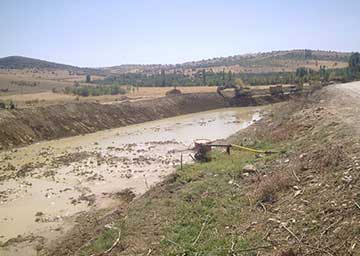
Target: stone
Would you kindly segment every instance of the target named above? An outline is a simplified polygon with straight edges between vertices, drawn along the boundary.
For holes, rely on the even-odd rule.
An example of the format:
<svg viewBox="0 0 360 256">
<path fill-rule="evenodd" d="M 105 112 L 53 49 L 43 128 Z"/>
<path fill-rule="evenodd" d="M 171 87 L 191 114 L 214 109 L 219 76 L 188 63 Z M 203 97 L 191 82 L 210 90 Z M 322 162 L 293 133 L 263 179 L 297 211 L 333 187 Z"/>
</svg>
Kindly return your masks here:
<svg viewBox="0 0 360 256">
<path fill-rule="evenodd" d="M 249 165 L 245 165 L 243 168 L 244 173 L 245 172 L 252 173 L 257 172 L 257 170 L 255 166 L 254 165 L 248 164 Z"/>
</svg>

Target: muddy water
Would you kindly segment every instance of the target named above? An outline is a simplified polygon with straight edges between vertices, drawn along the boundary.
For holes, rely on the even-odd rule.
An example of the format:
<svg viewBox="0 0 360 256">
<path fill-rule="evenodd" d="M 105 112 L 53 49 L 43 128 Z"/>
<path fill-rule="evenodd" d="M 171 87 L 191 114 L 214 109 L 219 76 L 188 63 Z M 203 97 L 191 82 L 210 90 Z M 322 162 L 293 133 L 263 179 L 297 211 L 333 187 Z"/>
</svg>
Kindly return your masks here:
<svg viewBox="0 0 360 256">
<path fill-rule="evenodd" d="M 87 211 L 115 205 L 118 201 L 117 192 L 130 188 L 136 195 L 142 194 L 151 186 L 173 171 L 178 163 L 182 154 L 185 162 L 191 161 L 189 155 L 194 139 L 204 138 L 213 140 L 225 138 L 250 124 L 260 118 L 259 108 L 233 108 L 199 113 L 171 118 L 120 128 L 108 130 L 86 135 L 39 143 L 14 150 L 0 153 L 0 229 L 0 241 L 3 243 L 21 234 L 23 242 L 44 236 L 48 239 L 54 238 L 66 232 L 71 226 L 71 221 L 74 215 L 82 211 Z"/>
</svg>

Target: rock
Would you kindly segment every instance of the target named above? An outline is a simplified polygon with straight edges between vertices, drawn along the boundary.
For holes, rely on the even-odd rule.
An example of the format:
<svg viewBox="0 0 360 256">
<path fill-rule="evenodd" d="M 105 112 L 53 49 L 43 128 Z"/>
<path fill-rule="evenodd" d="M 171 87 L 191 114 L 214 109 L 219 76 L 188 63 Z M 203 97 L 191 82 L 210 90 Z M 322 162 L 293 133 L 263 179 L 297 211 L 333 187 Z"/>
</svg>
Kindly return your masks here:
<svg viewBox="0 0 360 256">
<path fill-rule="evenodd" d="M 257 170 L 255 166 L 250 164 L 247 165 L 246 164 L 243 168 L 243 171 L 248 173 L 252 173 L 257 172 Z"/>
<path fill-rule="evenodd" d="M 301 154 L 300 154 L 299 158 L 301 159 L 307 156 L 307 154 L 305 153 Z"/>
<path fill-rule="evenodd" d="M 44 215 L 44 213 L 40 211 L 36 213 L 35 216 L 39 217 Z"/>
<path fill-rule="evenodd" d="M 353 179 L 351 175 L 347 176 L 344 176 L 342 179 L 342 180 L 344 183 L 348 183 L 352 182 Z"/>
<path fill-rule="evenodd" d="M 338 234 L 341 230 L 341 227 L 337 227 L 333 232 L 334 234 Z"/>
</svg>

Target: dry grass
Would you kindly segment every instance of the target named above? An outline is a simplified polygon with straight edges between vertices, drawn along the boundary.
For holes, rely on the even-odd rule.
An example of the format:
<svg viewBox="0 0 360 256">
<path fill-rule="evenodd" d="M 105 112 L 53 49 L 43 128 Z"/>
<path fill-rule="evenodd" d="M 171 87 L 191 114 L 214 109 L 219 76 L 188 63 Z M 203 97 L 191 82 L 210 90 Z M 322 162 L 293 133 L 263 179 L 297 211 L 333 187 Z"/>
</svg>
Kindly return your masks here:
<svg viewBox="0 0 360 256">
<path fill-rule="evenodd" d="M 257 185 L 256 190 L 253 192 L 252 197 L 253 198 L 258 202 L 265 203 L 273 203 L 277 200 L 277 196 L 278 192 L 284 191 L 288 189 L 293 185 L 294 181 L 294 179 L 292 175 L 287 171 L 280 171 L 280 170 L 274 172 L 268 176 L 263 178 L 261 182 Z"/>
<path fill-rule="evenodd" d="M 19 107 L 27 106 L 59 104 L 76 101 L 77 96 L 60 93 L 53 93 L 51 88 L 58 88 L 60 91 L 67 86 L 72 86 L 72 83 L 59 82 L 55 81 L 41 81 L 38 87 L 20 87 L 12 85 L 11 86 L 8 93 L 0 94 L 0 100 L 13 100 L 17 105 Z M 126 94 L 129 100 L 134 100 L 132 101 L 161 97 L 165 96 L 167 91 L 173 89 L 173 87 L 142 87 L 134 92 L 130 92 Z M 105 103 L 113 103 L 123 99 L 123 95 L 103 95 L 99 96 L 79 97 L 80 101 Z M 183 87 L 179 88 L 182 93 L 202 93 L 215 92 L 217 87 L 203 87 L 199 86 L 197 87 Z M 0 73 L 0 88 L 8 88 L 6 84 L 13 80 L 5 79 L 6 81 L 2 83 L 3 78 Z"/>
<path fill-rule="evenodd" d="M 154 97 L 165 96 L 166 92 L 171 90 L 175 87 L 140 87 L 138 91 L 136 91 L 133 93 L 129 93 L 128 96 L 135 97 Z M 216 87 L 212 86 L 195 86 L 193 87 L 176 87 L 183 93 L 199 93 L 216 92 Z"/>
<path fill-rule="evenodd" d="M 299 164 L 300 165 L 299 169 L 302 170 L 310 168 L 319 171 L 329 171 L 335 169 L 340 166 L 340 164 L 346 161 L 347 155 L 344 149 L 341 145 L 324 145 L 308 153 Z"/>
</svg>

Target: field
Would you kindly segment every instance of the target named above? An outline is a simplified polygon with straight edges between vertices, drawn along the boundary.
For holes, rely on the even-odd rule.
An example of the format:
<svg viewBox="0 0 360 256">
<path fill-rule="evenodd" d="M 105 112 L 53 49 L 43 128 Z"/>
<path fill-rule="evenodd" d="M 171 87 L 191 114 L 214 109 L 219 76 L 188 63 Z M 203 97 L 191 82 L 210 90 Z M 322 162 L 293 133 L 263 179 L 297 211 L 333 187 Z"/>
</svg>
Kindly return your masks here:
<svg viewBox="0 0 360 256">
<path fill-rule="evenodd" d="M 10 70 L 0 69 L 0 95 L 11 95 L 18 94 L 37 93 L 51 91 L 53 90 L 60 91 L 68 86 L 72 86 L 74 82 L 85 83 L 85 76 L 69 72 L 66 70 L 38 70 L 30 69 L 16 70 L 18 69 Z M 93 79 L 100 79 L 103 77 L 97 76 L 92 76 Z"/>
<path fill-rule="evenodd" d="M 173 89 L 173 87 L 142 87 L 132 90 L 124 95 L 109 95 L 81 97 L 62 93 L 62 91 L 65 87 L 73 85 L 73 82 L 69 82 L 49 80 L 40 80 L 24 76 L 20 78 L 18 76 L 17 78 L 7 75 L 0 74 L 0 89 L 10 89 L 6 92 L 0 92 L 0 100 L 11 100 L 15 102 L 18 107 L 25 107 L 41 105 L 47 105 L 73 102 L 77 101 L 88 102 L 110 103 L 118 101 L 130 100 L 131 101 L 165 96 L 167 91 Z M 183 87 L 179 88 L 182 93 L 198 93 L 215 92 L 217 87 L 203 86 L 198 86 L 196 87 Z M 36 82 L 40 84 L 33 87 L 31 86 L 18 86 L 14 84 L 11 84 L 11 81 L 21 81 L 26 79 L 30 83 Z M 54 88 L 56 92 L 52 92 Z"/>
<path fill-rule="evenodd" d="M 74 82 L 76 81 L 86 85 L 84 75 L 71 74 L 65 70 L 48 71 L 44 70 L 41 71 L 28 69 L 20 70 L 0 70 L 0 100 L 12 100 L 20 107 L 24 107 L 55 104 L 78 101 L 95 102 L 112 102 L 126 99 L 133 100 L 138 100 L 144 98 L 151 98 L 165 96 L 166 92 L 172 89 L 172 87 L 149 87 L 139 88 L 131 91 L 125 95 L 110 95 L 82 97 L 78 97 L 62 93 L 62 90 L 66 87 L 73 86 Z M 183 93 L 215 92 L 217 88 L 204 86 L 205 87 L 184 87 L 180 88 Z M 101 79 L 101 76 L 92 76 L 93 79 Z"/>
<path fill-rule="evenodd" d="M 82 85 L 94 86 L 95 85 L 85 83 L 85 77 L 78 75 L 70 75 L 66 72 L 61 70 L 55 71 L 44 71 L 35 76 L 32 70 L 0 70 L 0 100 L 5 101 L 13 101 L 18 108 L 53 105 L 56 104 L 62 104 L 74 102 L 94 102 L 106 104 L 112 104 L 117 102 L 130 101 L 136 101 L 160 97 L 164 97 L 168 91 L 175 87 L 133 87 L 124 95 L 107 95 L 83 97 L 64 93 L 63 91 L 65 87 L 73 86 L 76 80 Z M 216 86 L 190 86 L 188 87 L 177 87 L 183 93 L 216 93 Z M 265 86 L 257 86 L 252 89 L 254 94 L 264 94 L 263 90 L 268 90 L 270 85 Z M 285 88 L 291 85 L 284 85 Z M 229 96 L 232 95 L 229 91 Z M 128 86 L 124 86 L 126 89 Z"/>
</svg>

